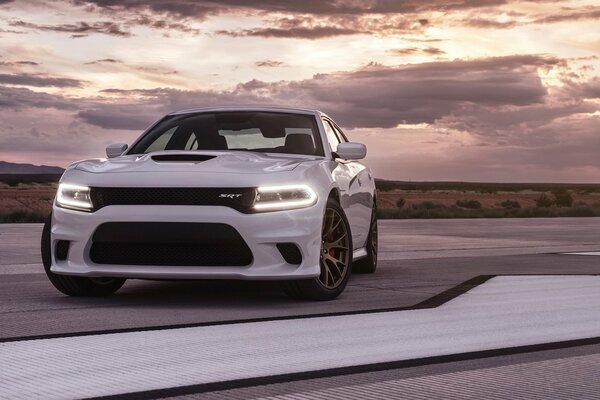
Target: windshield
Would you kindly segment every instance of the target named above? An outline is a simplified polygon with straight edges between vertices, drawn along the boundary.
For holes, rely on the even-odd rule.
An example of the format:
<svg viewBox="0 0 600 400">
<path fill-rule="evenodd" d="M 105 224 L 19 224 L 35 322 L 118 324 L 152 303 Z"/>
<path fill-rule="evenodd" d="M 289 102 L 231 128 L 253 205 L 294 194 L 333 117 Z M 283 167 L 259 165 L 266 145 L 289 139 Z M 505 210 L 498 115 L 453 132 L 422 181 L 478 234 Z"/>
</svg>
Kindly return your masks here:
<svg viewBox="0 0 600 400">
<path fill-rule="evenodd" d="M 308 115 L 273 112 L 239 112 L 220 112 L 200 113 L 169 116 L 162 120 L 142 137 L 131 149 L 127 154 L 142 154 L 156 151 L 173 150 L 183 150 L 187 151 L 202 150 L 236 150 L 323 156 L 323 151 L 316 121 L 314 116 Z"/>
</svg>

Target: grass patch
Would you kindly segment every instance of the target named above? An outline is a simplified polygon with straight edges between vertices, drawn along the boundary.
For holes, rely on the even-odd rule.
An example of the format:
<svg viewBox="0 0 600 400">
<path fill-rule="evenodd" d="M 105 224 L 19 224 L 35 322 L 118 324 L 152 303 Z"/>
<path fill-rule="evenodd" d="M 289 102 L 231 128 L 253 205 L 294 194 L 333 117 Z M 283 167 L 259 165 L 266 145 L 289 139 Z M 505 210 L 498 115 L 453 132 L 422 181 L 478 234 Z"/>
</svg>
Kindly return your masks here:
<svg viewBox="0 0 600 400">
<path fill-rule="evenodd" d="M 579 184 L 557 183 L 520 183 L 466 182 L 411 182 L 376 179 L 376 185 L 379 190 L 384 191 L 400 190 L 409 191 L 419 191 L 424 192 L 446 190 L 467 191 L 483 193 L 512 192 L 520 192 L 526 190 L 531 190 L 541 192 L 555 192 L 562 193 L 569 190 L 584 194 L 596 193 L 600 193 L 600 184 Z"/>
<path fill-rule="evenodd" d="M 433 209 L 429 207 L 389 208 L 378 209 L 378 219 L 438 219 L 461 218 L 525 218 L 548 217 L 600 217 L 600 207 L 595 207 L 579 205 L 571 207 L 550 208 L 540 207 L 516 208 L 492 208 L 470 209 L 461 208 L 456 206 L 445 206 L 437 204 Z"/>
<path fill-rule="evenodd" d="M 45 222 L 47 218 L 47 214 L 40 212 L 36 212 L 19 210 L 6 213 L 0 213 L 0 223 L 41 223 Z"/>
</svg>

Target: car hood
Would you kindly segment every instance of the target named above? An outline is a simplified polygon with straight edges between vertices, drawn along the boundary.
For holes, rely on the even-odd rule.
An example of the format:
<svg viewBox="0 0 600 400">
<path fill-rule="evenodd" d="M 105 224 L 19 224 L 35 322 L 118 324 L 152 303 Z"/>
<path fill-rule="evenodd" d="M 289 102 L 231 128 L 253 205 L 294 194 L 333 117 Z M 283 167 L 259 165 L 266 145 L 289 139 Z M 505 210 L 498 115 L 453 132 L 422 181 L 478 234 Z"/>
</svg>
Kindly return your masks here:
<svg viewBox="0 0 600 400">
<path fill-rule="evenodd" d="M 92 173 L 121 173 L 144 172 L 181 172 L 247 174 L 259 174 L 291 171 L 303 162 L 320 159 L 316 157 L 287 155 L 278 155 L 252 152 L 230 151 L 223 152 L 213 151 L 202 151 L 184 152 L 164 151 L 138 155 L 128 155 L 110 159 L 100 159 L 81 161 L 75 166 L 76 170 Z"/>
</svg>

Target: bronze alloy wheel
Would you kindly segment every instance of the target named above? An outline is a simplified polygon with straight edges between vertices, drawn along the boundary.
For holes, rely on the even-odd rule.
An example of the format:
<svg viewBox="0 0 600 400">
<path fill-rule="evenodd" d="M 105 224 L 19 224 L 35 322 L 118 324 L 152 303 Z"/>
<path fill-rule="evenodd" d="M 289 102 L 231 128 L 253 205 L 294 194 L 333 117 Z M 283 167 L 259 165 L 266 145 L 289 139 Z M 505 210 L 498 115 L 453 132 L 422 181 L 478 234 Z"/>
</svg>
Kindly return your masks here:
<svg viewBox="0 0 600 400">
<path fill-rule="evenodd" d="M 319 279 L 322 285 L 329 289 L 337 288 L 344 280 L 349 271 L 349 262 L 350 258 L 349 243 L 350 243 L 348 230 L 345 221 L 337 210 L 328 207 L 325 211 L 322 233 L 321 253 L 320 258 L 321 273 Z"/>
</svg>

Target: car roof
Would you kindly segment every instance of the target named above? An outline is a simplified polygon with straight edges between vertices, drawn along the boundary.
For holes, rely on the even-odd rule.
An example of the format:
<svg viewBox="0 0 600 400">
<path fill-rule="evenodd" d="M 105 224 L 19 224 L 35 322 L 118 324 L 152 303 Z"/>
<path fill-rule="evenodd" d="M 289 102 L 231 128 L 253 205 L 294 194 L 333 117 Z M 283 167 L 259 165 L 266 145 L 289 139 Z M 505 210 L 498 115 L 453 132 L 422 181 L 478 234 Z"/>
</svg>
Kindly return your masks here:
<svg viewBox="0 0 600 400">
<path fill-rule="evenodd" d="M 170 113 L 167 115 L 179 115 L 203 112 L 240 111 L 251 111 L 284 112 L 300 114 L 323 115 L 323 113 L 315 109 L 304 108 L 283 106 L 243 106 L 229 106 L 207 107 L 195 108 L 182 110 Z"/>
</svg>

